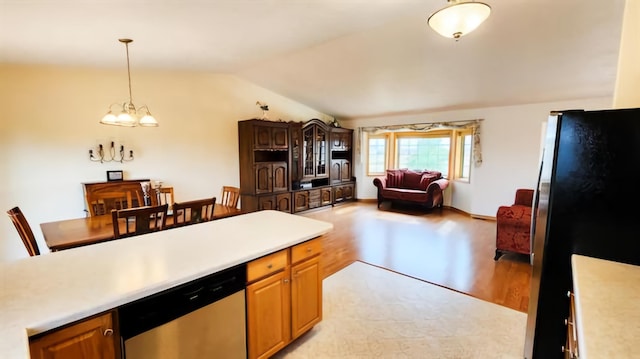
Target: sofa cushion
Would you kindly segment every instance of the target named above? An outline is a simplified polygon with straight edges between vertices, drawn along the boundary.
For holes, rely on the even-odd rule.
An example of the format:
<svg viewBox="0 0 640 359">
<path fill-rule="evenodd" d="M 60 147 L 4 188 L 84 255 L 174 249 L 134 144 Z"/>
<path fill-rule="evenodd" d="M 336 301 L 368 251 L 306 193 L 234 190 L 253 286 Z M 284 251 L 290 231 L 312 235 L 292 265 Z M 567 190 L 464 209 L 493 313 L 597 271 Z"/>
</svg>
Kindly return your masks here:
<svg viewBox="0 0 640 359">
<path fill-rule="evenodd" d="M 429 200 L 430 196 L 425 191 L 409 189 L 391 188 L 387 188 L 382 190 L 382 195 L 385 199 L 392 200 L 399 200 L 415 202 L 421 203 L 425 203 Z"/>
<path fill-rule="evenodd" d="M 403 181 L 401 186 L 400 187 L 400 188 L 409 189 L 417 189 L 415 190 L 421 189 L 420 186 L 421 181 L 422 177 L 422 172 L 417 172 L 409 170 L 405 171 L 404 172 Z"/>
<path fill-rule="evenodd" d="M 427 191 L 426 190 L 430 183 L 440 178 L 441 177 L 436 174 L 426 172 L 422 174 L 420 182 L 419 187 L 418 189 Z"/>
<path fill-rule="evenodd" d="M 398 188 L 402 186 L 403 180 L 404 172 L 401 170 L 387 170 L 386 185 L 386 187 L 393 188 Z"/>
</svg>

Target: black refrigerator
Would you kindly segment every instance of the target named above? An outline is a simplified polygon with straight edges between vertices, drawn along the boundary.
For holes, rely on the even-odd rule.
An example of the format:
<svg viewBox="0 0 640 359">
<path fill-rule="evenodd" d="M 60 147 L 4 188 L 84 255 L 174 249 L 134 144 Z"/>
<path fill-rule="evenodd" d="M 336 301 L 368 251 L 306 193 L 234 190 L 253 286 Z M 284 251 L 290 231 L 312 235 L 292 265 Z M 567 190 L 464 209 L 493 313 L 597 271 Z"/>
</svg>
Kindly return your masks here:
<svg viewBox="0 0 640 359">
<path fill-rule="evenodd" d="M 640 182 L 637 174 L 640 170 L 640 108 L 593 111 L 573 110 L 552 112 L 548 120 L 539 179 L 534 198 L 534 207 L 532 219 L 532 239 L 533 263 L 525 342 L 524 359 L 546 359 L 565 358 L 562 349 L 566 341 L 566 330 L 565 320 L 569 314 L 570 299 L 567 294 L 572 289 L 571 254 L 578 254 L 640 265 Z"/>
</svg>

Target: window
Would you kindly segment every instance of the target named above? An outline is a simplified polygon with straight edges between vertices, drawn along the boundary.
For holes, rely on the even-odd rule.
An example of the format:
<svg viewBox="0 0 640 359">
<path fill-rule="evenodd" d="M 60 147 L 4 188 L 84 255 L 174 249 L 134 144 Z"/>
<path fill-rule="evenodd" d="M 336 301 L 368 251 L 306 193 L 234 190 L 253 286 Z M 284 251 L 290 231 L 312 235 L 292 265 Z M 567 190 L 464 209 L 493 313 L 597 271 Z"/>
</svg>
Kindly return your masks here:
<svg viewBox="0 0 640 359">
<path fill-rule="evenodd" d="M 451 142 L 450 131 L 443 132 L 438 132 L 438 134 L 405 134 L 399 135 L 396 141 L 397 153 L 397 159 L 396 163 L 398 168 L 406 168 L 420 170 L 435 170 L 441 172 L 444 177 L 448 177 Z"/>
<path fill-rule="evenodd" d="M 417 170 L 433 170 L 441 172 L 444 177 L 469 182 L 473 155 L 473 131 L 470 127 L 464 129 L 436 130 L 421 132 L 395 132 L 391 131 L 383 134 L 369 135 L 367 139 L 368 154 L 366 167 L 367 175 L 372 176 L 383 175 L 388 168 L 407 168 Z"/>
<path fill-rule="evenodd" d="M 387 135 L 373 135 L 368 137 L 368 150 L 367 173 L 369 175 L 377 175 L 384 174 L 386 169 L 387 147 Z"/>
<path fill-rule="evenodd" d="M 454 178 L 466 181 L 469 181 L 470 177 L 472 150 L 472 142 L 473 138 L 471 130 L 465 130 L 461 131 L 457 131 L 456 138 L 455 175 L 454 173 Z"/>
</svg>

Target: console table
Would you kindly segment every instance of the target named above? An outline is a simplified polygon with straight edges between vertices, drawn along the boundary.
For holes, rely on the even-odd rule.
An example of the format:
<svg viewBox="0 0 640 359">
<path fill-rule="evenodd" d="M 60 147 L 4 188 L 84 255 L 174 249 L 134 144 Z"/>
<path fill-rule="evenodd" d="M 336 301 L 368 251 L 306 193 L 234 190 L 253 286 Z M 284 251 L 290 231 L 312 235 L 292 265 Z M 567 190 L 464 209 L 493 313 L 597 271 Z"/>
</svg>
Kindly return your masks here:
<svg viewBox="0 0 640 359">
<path fill-rule="evenodd" d="M 129 207 L 138 207 L 144 204 L 140 203 L 144 197 L 141 182 L 150 182 L 150 179 L 138 179 L 136 180 L 127 180 L 115 181 L 82 183 L 85 200 L 85 210 L 89 211 L 89 198 L 96 193 L 104 192 L 123 191 L 127 191 L 132 193 L 132 203 Z M 151 196 L 152 202 L 155 201 L 155 196 Z"/>
</svg>

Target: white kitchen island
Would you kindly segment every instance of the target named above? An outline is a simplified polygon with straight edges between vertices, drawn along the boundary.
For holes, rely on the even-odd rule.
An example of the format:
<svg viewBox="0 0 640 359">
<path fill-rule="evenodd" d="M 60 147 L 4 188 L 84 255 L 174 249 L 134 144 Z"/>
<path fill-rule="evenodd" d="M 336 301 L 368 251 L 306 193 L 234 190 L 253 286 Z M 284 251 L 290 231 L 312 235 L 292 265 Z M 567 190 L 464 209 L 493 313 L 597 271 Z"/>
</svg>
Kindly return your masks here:
<svg viewBox="0 0 640 359">
<path fill-rule="evenodd" d="M 36 256 L 0 265 L 0 358 L 30 358 L 28 337 L 120 306 L 124 304 L 251 260 L 325 234 L 334 227 L 330 223 L 276 211 L 261 211 L 174 229 Z"/>
</svg>

